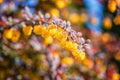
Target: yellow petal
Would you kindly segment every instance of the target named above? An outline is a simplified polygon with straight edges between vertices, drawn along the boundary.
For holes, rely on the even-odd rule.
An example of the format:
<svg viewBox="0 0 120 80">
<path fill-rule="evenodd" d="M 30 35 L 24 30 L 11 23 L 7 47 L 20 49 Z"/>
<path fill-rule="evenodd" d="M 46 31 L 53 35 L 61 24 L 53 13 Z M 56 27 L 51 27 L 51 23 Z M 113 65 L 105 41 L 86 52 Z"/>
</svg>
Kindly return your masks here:
<svg viewBox="0 0 120 80">
<path fill-rule="evenodd" d="M 33 32 L 38 35 L 41 35 L 42 33 L 45 29 L 46 28 L 42 25 L 35 25 L 34 28 Z"/>
<path fill-rule="evenodd" d="M 24 35 L 29 36 L 31 35 L 33 27 L 31 26 L 25 26 L 27 25 L 23 26 L 22 30 L 24 34 Z"/>
<path fill-rule="evenodd" d="M 10 29 L 5 29 L 3 34 L 5 38 L 10 39 L 12 38 L 12 30 Z"/>
<path fill-rule="evenodd" d="M 74 62 L 74 60 L 70 57 L 66 57 L 62 59 L 61 62 L 63 64 L 67 64 L 65 65 L 71 66 Z"/>
<path fill-rule="evenodd" d="M 117 5 L 116 1 L 112 0 L 108 3 L 108 8 L 112 13 L 116 11 L 117 7 Z"/>
<path fill-rule="evenodd" d="M 57 0 L 56 2 L 56 6 L 59 8 L 63 8 L 67 5 L 66 4 L 63 0 Z"/>
<path fill-rule="evenodd" d="M 17 42 L 19 39 L 21 34 L 20 33 L 17 29 L 13 29 L 12 32 L 13 32 L 11 40 L 13 42 Z"/>
<path fill-rule="evenodd" d="M 60 13 L 59 15 L 59 10 L 55 9 L 57 8 L 53 8 L 50 10 L 50 14 L 53 16 L 56 15 L 54 16 L 59 17 Z"/>
<path fill-rule="evenodd" d="M 72 52 L 72 54 L 75 58 L 76 60 L 80 61 L 85 59 L 85 53 L 84 52 L 80 50 L 76 50 L 75 52 Z"/>
<path fill-rule="evenodd" d="M 75 24 L 79 23 L 80 19 L 78 14 L 76 13 L 72 13 L 69 18 L 70 21 Z"/>
<path fill-rule="evenodd" d="M 49 44 L 53 43 L 53 38 L 49 36 L 50 37 L 46 37 L 44 41 L 44 44 L 48 45 Z"/>
<path fill-rule="evenodd" d="M 3 0 L 0 0 L 0 4 L 4 3 L 3 2 Z"/>
<path fill-rule="evenodd" d="M 50 29 L 56 29 L 56 26 L 54 25 L 49 25 L 47 29 L 49 30 Z"/>
<path fill-rule="evenodd" d="M 114 22 L 116 25 L 120 25 L 120 15 L 117 15 L 114 20 Z"/>
<path fill-rule="evenodd" d="M 109 17 L 105 17 L 107 18 L 104 18 L 103 23 L 104 28 L 109 29 L 113 28 L 112 27 L 112 22 L 110 18 Z"/>
</svg>

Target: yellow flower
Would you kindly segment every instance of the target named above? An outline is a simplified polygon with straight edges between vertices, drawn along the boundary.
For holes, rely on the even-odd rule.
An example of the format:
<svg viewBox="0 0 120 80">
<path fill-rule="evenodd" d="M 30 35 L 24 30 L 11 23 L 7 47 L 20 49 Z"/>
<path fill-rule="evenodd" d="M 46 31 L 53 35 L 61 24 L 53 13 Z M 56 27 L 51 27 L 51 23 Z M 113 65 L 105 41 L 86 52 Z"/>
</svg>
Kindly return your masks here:
<svg viewBox="0 0 120 80">
<path fill-rule="evenodd" d="M 54 36 L 57 32 L 56 29 L 50 29 L 52 30 L 48 30 L 49 34 L 50 35 L 54 37 Z"/>
<path fill-rule="evenodd" d="M 61 15 L 66 19 L 68 19 L 68 18 L 70 14 L 69 10 L 65 8 L 63 8 L 62 11 Z"/>
<path fill-rule="evenodd" d="M 117 52 L 114 56 L 116 60 L 120 61 L 120 52 Z"/>
<path fill-rule="evenodd" d="M 69 18 L 70 21 L 75 24 L 79 23 L 80 19 L 78 14 L 76 13 L 72 13 Z"/>
<path fill-rule="evenodd" d="M 49 25 L 47 29 L 48 30 L 48 34 L 51 36 L 53 36 L 57 33 L 57 29 L 55 25 Z"/>
<path fill-rule="evenodd" d="M 61 46 L 66 49 L 72 52 L 72 55 L 79 61 L 83 60 L 85 57 L 85 53 L 82 51 L 78 50 L 78 44 L 71 40 L 67 41 L 68 35 L 69 34 L 65 33 L 65 31 L 61 28 L 60 27 L 58 28 L 54 25 L 49 25 L 48 28 L 45 28 L 44 25 L 38 25 L 34 26 L 34 28 L 33 32 L 38 35 L 41 35 L 44 39 L 45 37 L 45 39 L 44 43 L 47 44 L 51 44 L 53 41 L 52 37 L 56 39 L 58 41 L 59 41 Z"/>
<path fill-rule="evenodd" d="M 22 30 L 24 34 L 24 35 L 29 36 L 31 35 L 33 27 L 31 26 L 25 26 L 27 25 L 23 26 Z"/>
<path fill-rule="evenodd" d="M 42 33 L 42 37 L 46 38 L 50 36 L 49 33 L 50 32 L 45 29 Z"/>
<path fill-rule="evenodd" d="M 60 45 L 64 48 L 65 48 L 66 42 L 67 41 L 62 40 L 61 42 L 60 40 Z"/>
<path fill-rule="evenodd" d="M 67 64 L 65 65 L 71 66 L 74 62 L 74 60 L 70 57 L 66 57 L 62 59 L 61 62 L 63 64 Z"/>
<path fill-rule="evenodd" d="M 5 38 L 9 39 L 13 42 L 17 42 L 18 41 L 20 37 L 20 33 L 17 29 L 13 28 L 9 29 L 6 29 L 3 34 Z"/>
<path fill-rule="evenodd" d="M 76 51 L 72 52 L 72 54 L 75 58 L 75 59 L 79 61 L 84 60 L 85 56 L 85 53 L 83 51 L 79 50 L 74 50 Z"/>
<path fill-rule="evenodd" d="M 85 23 L 87 21 L 88 17 L 86 13 L 82 13 L 79 15 L 80 21 L 81 23 Z"/>
<path fill-rule="evenodd" d="M 72 54 L 75 58 L 76 60 L 80 61 L 84 59 L 85 57 L 85 53 L 82 51 L 77 49 L 78 45 L 78 44 L 71 41 L 62 41 L 64 42 L 60 42 L 62 46 L 63 47 L 68 50 L 72 52 Z"/>
<path fill-rule="evenodd" d="M 0 0 L 0 4 L 4 3 L 3 2 L 3 0 Z"/>
<path fill-rule="evenodd" d="M 70 0 L 53 0 L 58 8 L 60 8 L 60 9 L 65 7 L 73 1 Z"/>
<path fill-rule="evenodd" d="M 56 34 L 52 37 L 56 37 L 54 38 L 57 39 L 59 41 L 61 41 L 62 40 L 64 36 L 63 37 L 64 33 L 63 35 L 64 32 L 63 29 L 59 28 L 56 30 Z M 65 38 L 66 38 L 66 37 L 65 36 Z"/>
<path fill-rule="evenodd" d="M 68 36 L 67 34 L 63 32 L 63 33 L 60 37 L 59 41 L 66 41 Z"/>
<path fill-rule="evenodd" d="M 63 0 L 57 0 L 56 2 L 56 6 L 59 8 L 63 8 L 67 5 L 66 4 Z"/>
<path fill-rule="evenodd" d="M 102 41 L 106 43 L 107 42 L 110 40 L 110 35 L 108 33 L 104 33 L 101 37 Z"/>
<path fill-rule="evenodd" d="M 108 4 L 108 8 L 112 13 L 116 11 L 117 7 L 117 4 L 115 0 L 111 0 Z"/>
<path fill-rule="evenodd" d="M 44 44 L 48 45 L 49 44 L 53 43 L 53 39 L 50 35 L 49 37 L 46 37 L 44 41 Z"/>
<path fill-rule="evenodd" d="M 47 29 L 50 30 L 51 29 L 55 29 L 57 27 L 54 25 L 49 25 Z"/>
<path fill-rule="evenodd" d="M 74 46 L 72 46 L 74 50 L 75 49 L 78 49 L 78 44 L 74 42 L 72 45 Z"/>
<path fill-rule="evenodd" d="M 35 28 L 34 29 L 33 32 L 38 35 L 40 35 L 45 38 L 49 36 L 48 32 L 44 25 L 37 25 L 33 27 Z"/>
<path fill-rule="evenodd" d="M 54 36 L 56 40 L 61 41 L 62 38 L 61 38 L 63 34 L 61 33 L 63 32 L 57 32 Z"/>
<path fill-rule="evenodd" d="M 112 76 L 112 80 L 119 80 L 120 78 L 118 73 L 114 73 Z"/>
<path fill-rule="evenodd" d="M 55 9 L 57 8 L 53 8 L 50 10 L 50 14 L 53 16 L 56 15 L 54 16 L 59 17 L 60 13 L 59 15 L 59 10 Z"/>
<path fill-rule="evenodd" d="M 120 25 L 120 15 L 117 15 L 114 20 L 114 22 L 116 25 Z"/>
<path fill-rule="evenodd" d="M 107 18 L 104 18 L 103 23 L 104 28 L 109 29 L 111 29 L 112 25 L 112 22 L 110 18 L 109 17 L 105 17 Z"/>
<path fill-rule="evenodd" d="M 116 0 L 117 5 L 120 5 L 120 0 Z"/>
<path fill-rule="evenodd" d="M 12 36 L 11 41 L 13 42 L 17 42 L 19 39 L 21 34 L 20 33 L 17 29 L 12 29 Z"/>
<path fill-rule="evenodd" d="M 34 28 L 33 32 L 37 35 L 41 35 L 42 33 L 45 29 L 46 28 L 42 25 L 35 25 Z"/>
<path fill-rule="evenodd" d="M 93 67 L 93 63 L 90 59 L 86 58 L 85 58 L 83 62 L 83 64 L 87 66 L 88 68 L 92 68 Z"/>
<path fill-rule="evenodd" d="M 10 39 L 12 38 L 12 30 L 10 29 L 5 29 L 3 34 L 5 38 Z"/>
<path fill-rule="evenodd" d="M 93 16 L 89 18 L 90 23 L 93 25 L 97 25 L 98 23 L 98 18 L 94 16 Z"/>
<path fill-rule="evenodd" d="M 73 47 L 72 41 L 66 41 L 66 44 L 64 45 L 67 50 L 72 50 L 72 45 Z"/>
</svg>

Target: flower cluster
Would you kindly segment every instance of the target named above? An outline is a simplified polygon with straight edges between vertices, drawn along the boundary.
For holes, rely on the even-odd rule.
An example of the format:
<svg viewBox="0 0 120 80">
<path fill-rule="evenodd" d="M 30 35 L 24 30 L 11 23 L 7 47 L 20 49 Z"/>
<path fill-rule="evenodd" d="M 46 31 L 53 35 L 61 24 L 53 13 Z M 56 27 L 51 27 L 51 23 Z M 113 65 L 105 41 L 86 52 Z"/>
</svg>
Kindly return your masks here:
<svg viewBox="0 0 120 80">
<path fill-rule="evenodd" d="M 118 9 L 119 9 L 120 1 L 120 0 L 108 0 L 108 7 L 109 11 L 113 13 Z"/>
<path fill-rule="evenodd" d="M 47 12 L 44 16 L 39 10 L 38 15 L 36 14 L 31 14 L 29 10 L 30 9 L 26 7 L 24 11 L 23 9 L 23 14 L 21 19 L 15 19 L 2 17 L 2 19 L 6 24 L 8 26 L 12 26 L 8 29 L 5 29 L 3 34 L 6 39 L 10 39 L 13 42 L 17 42 L 21 36 L 21 34 L 19 30 L 19 27 L 23 33 L 23 34 L 25 37 L 29 37 L 32 33 L 32 32 L 37 35 L 41 35 L 43 38 L 47 38 L 52 37 L 58 41 L 59 41 L 60 45 L 64 48 L 72 52 L 72 54 L 78 61 L 79 59 L 79 61 L 84 59 L 85 57 L 84 49 L 85 51 L 85 49 L 89 49 L 90 47 L 90 40 L 86 40 L 82 37 L 82 33 L 81 32 L 77 32 L 71 28 L 71 25 L 69 21 L 62 20 L 62 19 L 50 16 L 49 12 L 48 14 Z"/>
</svg>

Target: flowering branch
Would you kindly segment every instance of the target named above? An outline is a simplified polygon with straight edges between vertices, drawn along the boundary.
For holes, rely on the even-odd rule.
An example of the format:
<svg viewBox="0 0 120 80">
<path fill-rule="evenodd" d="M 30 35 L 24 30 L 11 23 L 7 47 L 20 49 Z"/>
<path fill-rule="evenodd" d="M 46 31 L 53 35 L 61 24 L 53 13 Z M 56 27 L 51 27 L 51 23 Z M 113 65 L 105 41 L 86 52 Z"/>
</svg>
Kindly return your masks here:
<svg viewBox="0 0 120 80">
<path fill-rule="evenodd" d="M 78 60 L 79 60 L 79 61 L 84 59 L 85 57 L 85 55 L 84 50 L 90 48 L 90 40 L 86 40 L 82 37 L 82 33 L 81 32 L 77 32 L 71 28 L 71 23 L 68 21 L 63 20 L 59 18 L 54 17 L 56 16 L 51 17 L 49 13 L 46 13 L 44 16 L 39 10 L 38 15 L 36 14 L 31 14 L 28 7 L 26 7 L 24 11 L 23 9 L 23 14 L 21 19 L 15 19 L 11 18 L 11 17 L 7 19 L 8 18 L 2 17 L 2 19 L 8 27 L 9 26 L 13 26 L 8 29 L 5 29 L 3 34 L 5 38 L 9 39 L 13 42 L 17 42 L 19 39 L 21 35 L 20 30 L 19 32 L 17 28 L 21 28 L 24 35 L 26 36 L 30 36 L 32 33 L 32 32 L 37 35 L 41 35 L 43 38 L 52 37 L 56 39 L 56 40 L 60 42 L 61 46 L 70 51 L 71 51 L 73 56 Z"/>
</svg>

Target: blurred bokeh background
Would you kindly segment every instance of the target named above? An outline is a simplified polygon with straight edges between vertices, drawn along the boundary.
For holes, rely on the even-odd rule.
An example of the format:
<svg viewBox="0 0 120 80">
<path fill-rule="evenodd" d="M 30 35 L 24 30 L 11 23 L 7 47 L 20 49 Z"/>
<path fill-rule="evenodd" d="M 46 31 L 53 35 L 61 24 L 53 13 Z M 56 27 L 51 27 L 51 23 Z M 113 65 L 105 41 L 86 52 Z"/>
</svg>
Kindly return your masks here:
<svg viewBox="0 0 120 80">
<path fill-rule="evenodd" d="M 120 0 L 0 0 L 0 80 L 120 80 Z M 43 14 L 48 13 L 57 17 L 59 17 L 65 20 L 69 20 L 71 23 L 74 30 L 82 32 L 83 36 L 87 39 L 91 39 L 91 49 L 86 51 L 86 57 L 83 61 L 79 62 L 74 59 L 70 53 L 70 52 L 62 48 L 57 41 L 49 37 L 44 39 L 41 37 L 33 35 L 26 39 L 24 38 L 21 39 L 16 43 L 4 39 L 2 34 L 3 34 L 5 28 L 9 28 L 2 19 L 3 16 L 8 17 L 12 17 L 17 18 L 19 19 L 19 15 L 24 15 L 20 13 L 25 6 L 29 7 L 30 11 L 32 14 L 36 13 L 40 10 Z M 14 27 L 16 26 L 11 26 Z"/>
</svg>

